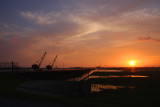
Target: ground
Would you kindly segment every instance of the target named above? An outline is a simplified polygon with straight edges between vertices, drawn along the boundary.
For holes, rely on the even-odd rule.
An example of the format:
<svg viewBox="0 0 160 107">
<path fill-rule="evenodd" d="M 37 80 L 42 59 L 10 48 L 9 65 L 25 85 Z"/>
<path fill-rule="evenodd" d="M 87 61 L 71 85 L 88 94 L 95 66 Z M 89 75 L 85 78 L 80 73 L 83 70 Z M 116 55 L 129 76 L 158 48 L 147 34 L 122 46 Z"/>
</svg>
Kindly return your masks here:
<svg viewBox="0 0 160 107">
<path fill-rule="evenodd" d="M 120 85 L 124 84 L 127 85 L 131 84 L 139 87 L 133 89 L 123 88 L 125 89 L 110 90 L 105 90 L 101 92 L 97 93 L 92 93 L 87 96 L 76 96 L 72 97 L 54 96 L 43 95 L 31 93 L 24 92 L 22 91 L 16 90 L 17 86 L 29 80 L 27 80 L 17 75 L 14 73 L 2 73 L 1 71 L 0 76 L 0 86 L 1 84 L 0 93 L 0 101 L 1 107 L 11 107 L 9 106 L 16 107 L 21 107 L 23 104 L 23 107 L 33 107 L 31 106 L 38 107 L 49 107 L 53 106 L 58 107 L 76 106 L 83 107 L 91 107 L 89 106 L 96 107 L 118 107 L 116 106 L 123 107 L 136 107 L 134 106 L 141 107 L 147 107 L 155 106 L 159 103 L 160 97 L 160 80 L 159 76 L 160 72 L 141 72 L 141 74 L 150 76 L 150 78 L 146 79 L 135 78 L 133 79 L 126 78 L 112 79 L 114 78 L 108 79 L 91 79 L 85 82 L 92 83 L 100 83 L 105 84 L 109 83 L 113 85 L 115 84 Z M 102 73 L 96 74 L 96 73 L 92 75 L 110 75 L 107 73 Z M 121 74 L 116 74 L 119 75 L 123 75 Z"/>
</svg>

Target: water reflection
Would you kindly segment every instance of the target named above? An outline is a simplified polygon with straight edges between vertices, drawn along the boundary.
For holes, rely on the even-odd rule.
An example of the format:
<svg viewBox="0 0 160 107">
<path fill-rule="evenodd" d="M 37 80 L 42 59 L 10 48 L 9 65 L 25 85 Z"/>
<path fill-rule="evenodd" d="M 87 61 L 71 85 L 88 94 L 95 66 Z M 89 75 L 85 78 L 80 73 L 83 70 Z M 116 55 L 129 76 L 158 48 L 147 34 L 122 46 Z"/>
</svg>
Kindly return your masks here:
<svg viewBox="0 0 160 107">
<path fill-rule="evenodd" d="M 90 77 L 89 76 L 93 74 L 96 70 L 93 70 L 79 77 L 69 79 L 66 81 L 81 81 L 86 80 Z"/>
<path fill-rule="evenodd" d="M 122 72 L 124 70 L 102 70 L 101 70 L 98 69 L 94 71 L 98 72 Z"/>
<path fill-rule="evenodd" d="M 89 77 L 89 79 L 94 78 L 114 78 L 125 77 L 138 78 L 145 78 L 150 76 L 135 75 L 121 75 L 119 76 L 115 75 L 101 76 L 95 76 L 93 75 Z"/>
<path fill-rule="evenodd" d="M 113 89 L 114 90 L 122 88 L 131 88 L 132 89 L 136 87 L 132 86 L 116 86 L 112 85 L 100 84 L 91 84 L 91 93 L 94 92 L 98 92 L 108 89 Z"/>
</svg>

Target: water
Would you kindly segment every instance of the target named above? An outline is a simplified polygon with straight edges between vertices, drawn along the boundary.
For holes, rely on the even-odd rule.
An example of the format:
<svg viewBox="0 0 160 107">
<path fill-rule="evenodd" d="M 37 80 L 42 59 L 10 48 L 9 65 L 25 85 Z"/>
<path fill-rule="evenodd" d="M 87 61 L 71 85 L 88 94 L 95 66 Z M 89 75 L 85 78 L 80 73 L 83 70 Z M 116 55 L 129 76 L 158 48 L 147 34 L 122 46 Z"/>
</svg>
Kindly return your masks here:
<svg viewBox="0 0 160 107">
<path fill-rule="evenodd" d="M 97 70 L 99 69 L 95 70 L 95 72 L 122 72 L 124 70 L 104 70 L 106 69 L 102 70 Z"/>
<path fill-rule="evenodd" d="M 150 76 L 140 75 L 108 75 L 108 73 L 110 72 L 114 72 L 116 73 L 124 71 L 122 70 L 93 70 L 89 72 L 90 73 L 85 74 L 80 77 L 74 78 L 67 80 L 68 81 L 82 81 L 82 80 L 86 81 L 90 79 L 101 79 L 105 78 L 103 79 L 108 78 L 147 78 Z M 123 86 L 110 85 L 106 80 L 106 83 L 102 84 L 97 84 L 99 83 L 95 84 L 92 84 L 91 82 L 91 92 L 99 92 L 105 90 L 112 90 L 110 89 L 114 90 L 122 88 L 128 88 L 132 89 L 137 87 L 133 86 L 127 86 L 123 85 L 125 86 L 121 85 Z M 107 75 L 105 76 L 106 75 L 102 76 L 98 75 L 94 75 L 95 72 L 105 72 Z"/>
<path fill-rule="evenodd" d="M 118 78 L 123 77 L 136 78 L 146 78 L 150 76 L 135 75 L 123 75 L 119 76 L 115 75 L 101 76 L 96 76 L 92 75 L 94 76 L 89 76 L 89 79 L 94 78 Z"/>
<path fill-rule="evenodd" d="M 99 92 L 105 90 L 111 89 L 114 90 L 122 88 L 128 88 L 132 89 L 136 87 L 132 86 L 116 86 L 112 85 L 100 84 L 91 84 L 91 93 L 95 92 Z"/>
<path fill-rule="evenodd" d="M 106 72 L 106 75 L 101 76 L 103 75 L 95 75 L 92 73 L 94 75 L 87 76 L 89 77 L 85 80 L 94 79 L 101 79 L 105 78 L 103 79 L 108 78 L 118 78 L 116 79 L 120 78 L 118 79 L 123 78 L 147 78 L 150 76 L 140 75 L 118 75 L 119 73 L 117 72 L 121 72 L 124 70 L 96 70 L 93 72 L 105 72 L 104 75 Z M 102 84 L 91 84 L 91 93 L 94 92 L 99 92 L 105 90 L 116 90 L 122 88 L 126 88 L 133 89 L 137 87 L 133 86 L 127 86 L 123 85 L 121 86 L 115 85 L 111 85 L 107 82 L 109 81 L 107 81 Z M 108 75 L 109 72 L 115 72 L 115 75 Z M 116 76 L 116 72 L 118 73 Z M 119 82 L 118 80 L 117 82 Z"/>
<path fill-rule="evenodd" d="M 95 71 L 96 73 L 96 70 L 94 70 L 90 71 L 90 72 L 83 75 L 79 77 L 69 79 L 66 81 L 78 81 L 87 80 L 91 74 L 92 75 Z"/>
</svg>

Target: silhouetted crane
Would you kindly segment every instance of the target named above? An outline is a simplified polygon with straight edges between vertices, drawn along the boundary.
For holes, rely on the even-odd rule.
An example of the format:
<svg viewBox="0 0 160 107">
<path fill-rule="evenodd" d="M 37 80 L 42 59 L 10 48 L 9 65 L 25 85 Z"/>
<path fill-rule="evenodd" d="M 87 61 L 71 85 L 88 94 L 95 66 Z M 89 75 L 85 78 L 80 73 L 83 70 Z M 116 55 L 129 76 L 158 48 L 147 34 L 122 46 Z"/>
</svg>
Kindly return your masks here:
<svg viewBox="0 0 160 107">
<path fill-rule="evenodd" d="M 46 69 L 51 70 L 53 67 L 57 58 L 57 54 L 56 57 L 54 59 L 52 64 L 51 65 L 47 65 L 46 68 Z"/>
<path fill-rule="evenodd" d="M 34 64 L 32 65 L 32 69 L 36 70 L 39 69 L 45 57 L 46 53 L 47 52 L 45 52 L 40 61 L 39 64 Z"/>
</svg>

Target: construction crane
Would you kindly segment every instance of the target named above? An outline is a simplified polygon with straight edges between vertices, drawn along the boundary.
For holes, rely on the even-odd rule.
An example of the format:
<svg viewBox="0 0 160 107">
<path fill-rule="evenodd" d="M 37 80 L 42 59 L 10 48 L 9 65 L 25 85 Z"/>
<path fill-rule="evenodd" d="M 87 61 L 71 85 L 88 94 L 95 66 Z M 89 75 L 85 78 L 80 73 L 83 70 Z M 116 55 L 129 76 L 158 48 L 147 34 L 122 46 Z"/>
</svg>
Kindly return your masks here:
<svg viewBox="0 0 160 107">
<path fill-rule="evenodd" d="M 47 52 L 45 52 L 42 57 L 39 63 L 40 64 L 34 64 L 32 65 L 32 69 L 36 70 L 39 69 L 44 59 Z"/>
<path fill-rule="evenodd" d="M 57 58 L 57 54 L 53 61 L 51 65 L 47 65 L 46 68 L 46 69 L 51 70 L 53 67 Z"/>
</svg>

